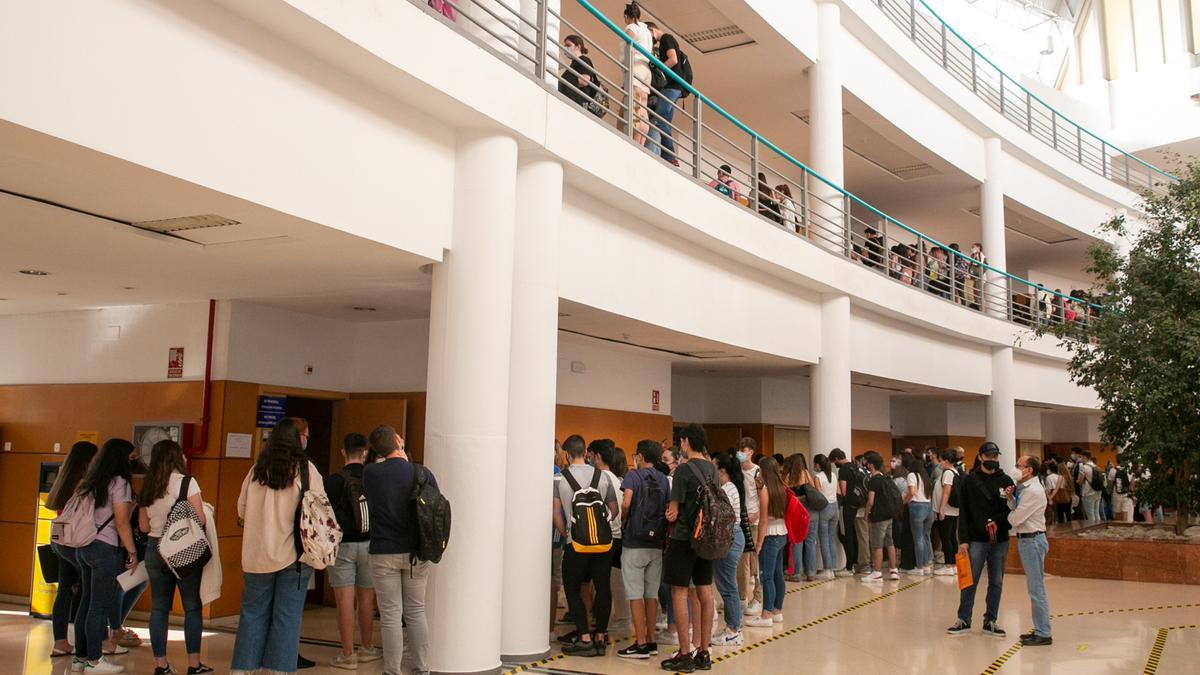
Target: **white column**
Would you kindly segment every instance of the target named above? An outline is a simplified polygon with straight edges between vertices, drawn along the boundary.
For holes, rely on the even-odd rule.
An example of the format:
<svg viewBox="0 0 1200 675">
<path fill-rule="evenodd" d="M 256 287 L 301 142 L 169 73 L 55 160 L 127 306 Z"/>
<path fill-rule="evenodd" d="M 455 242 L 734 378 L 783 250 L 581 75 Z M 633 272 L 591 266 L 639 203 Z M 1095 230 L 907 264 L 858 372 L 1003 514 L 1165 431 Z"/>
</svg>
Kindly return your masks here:
<svg viewBox="0 0 1200 675">
<path fill-rule="evenodd" d="M 499 669 L 500 658 L 502 568 L 497 558 L 505 543 L 503 503 L 505 499 L 513 269 L 515 182 L 517 159 L 516 139 L 491 131 L 460 131 L 456 154 L 451 247 L 440 264 L 435 265 L 428 378 L 429 413 L 426 434 L 426 461 L 455 510 L 453 535 L 427 595 L 431 639 L 429 657 L 432 670 L 441 673 L 472 673 Z"/>
<path fill-rule="evenodd" d="M 520 0 L 471 0 L 454 3 L 460 14 L 457 23 L 485 44 L 516 64 L 523 60 L 518 56 L 525 51 L 521 45 L 523 41 L 519 36 L 519 19 L 522 9 Z"/>
<path fill-rule="evenodd" d="M 1000 461 L 1003 469 L 1014 468 L 1018 450 L 1016 440 L 1015 400 L 1013 390 L 1013 347 L 993 347 L 992 354 L 992 392 L 987 401 L 986 430 L 988 440 L 997 444 L 1001 451 Z"/>
<path fill-rule="evenodd" d="M 520 0 L 520 12 L 522 19 L 519 26 L 520 39 L 521 67 L 534 74 L 537 58 L 538 26 L 544 19 L 545 25 L 545 44 L 546 50 L 544 60 L 545 74 L 544 81 L 552 86 L 557 86 L 557 74 L 563 67 L 557 60 L 560 43 L 560 21 L 557 15 L 561 15 L 560 0 Z M 547 8 L 544 17 L 540 13 L 543 7 Z"/>
<path fill-rule="evenodd" d="M 827 454 L 834 448 L 841 448 L 848 456 L 852 454 L 851 445 L 851 378 L 849 346 L 850 302 L 848 295 L 823 295 L 821 310 L 821 355 L 818 364 L 812 368 L 811 417 L 810 441 L 813 453 Z"/>
<path fill-rule="evenodd" d="M 551 499 L 552 477 L 547 468 L 553 453 L 555 426 L 558 309 L 558 234 L 561 215 L 563 170 L 561 164 L 549 157 L 525 157 L 518 168 L 516 186 L 516 229 L 514 257 L 507 469 L 507 485 L 522 487 L 508 492 L 505 498 L 502 603 L 501 652 L 506 662 L 539 660 L 549 653 L 550 559 L 546 545 L 546 528 L 534 526 L 546 522 Z"/>
<path fill-rule="evenodd" d="M 840 6 L 836 2 L 824 1 L 818 4 L 818 34 L 819 56 L 809 72 L 810 96 L 810 165 L 813 170 L 835 185 L 844 187 L 842 79 L 840 60 Z M 846 231 L 843 210 L 845 206 L 843 195 L 837 190 L 810 177 L 811 198 L 810 235 L 816 244 L 842 255 L 848 246 L 844 239 Z"/>
<path fill-rule="evenodd" d="M 986 138 L 984 142 L 985 160 L 985 179 L 981 187 L 981 197 L 982 247 L 990 266 L 1002 270 L 1007 270 L 1004 212 L 1004 196 L 1001 167 L 1003 152 L 999 138 Z M 1010 300 L 1005 277 L 994 272 L 985 272 L 984 302 L 993 316 L 1005 317 Z"/>
</svg>

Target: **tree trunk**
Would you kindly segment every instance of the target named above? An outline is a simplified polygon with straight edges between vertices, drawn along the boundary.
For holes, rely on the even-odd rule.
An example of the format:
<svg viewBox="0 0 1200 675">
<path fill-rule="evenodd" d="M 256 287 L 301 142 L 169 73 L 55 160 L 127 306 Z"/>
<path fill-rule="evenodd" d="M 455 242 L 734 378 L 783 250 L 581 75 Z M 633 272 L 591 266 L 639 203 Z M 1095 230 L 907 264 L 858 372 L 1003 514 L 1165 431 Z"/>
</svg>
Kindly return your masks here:
<svg viewBox="0 0 1200 675">
<path fill-rule="evenodd" d="M 1191 478 L 1190 461 L 1184 460 L 1181 473 L 1178 471 L 1176 476 L 1177 512 L 1175 530 L 1176 535 L 1183 536 L 1186 529 L 1188 528 L 1191 514 L 1190 509 L 1185 496 L 1185 491 L 1183 488 Z"/>
</svg>

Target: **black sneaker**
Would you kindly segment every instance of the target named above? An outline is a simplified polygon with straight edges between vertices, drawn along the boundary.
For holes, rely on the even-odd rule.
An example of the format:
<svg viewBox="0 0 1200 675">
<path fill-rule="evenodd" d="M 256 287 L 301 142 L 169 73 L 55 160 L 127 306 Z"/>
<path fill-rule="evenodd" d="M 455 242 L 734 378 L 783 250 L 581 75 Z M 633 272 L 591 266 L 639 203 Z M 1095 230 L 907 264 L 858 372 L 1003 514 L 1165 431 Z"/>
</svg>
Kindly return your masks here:
<svg viewBox="0 0 1200 675">
<path fill-rule="evenodd" d="M 154 675 L 176 675 L 176 671 L 168 663 L 165 667 L 155 667 Z"/>
<path fill-rule="evenodd" d="M 1021 636 L 1021 644 L 1024 646 L 1048 646 L 1053 644 L 1052 637 L 1044 637 L 1035 634 L 1027 636 Z"/>
<path fill-rule="evenodd" d="M 659 654 L 657 642 L 651 642 L 641 646 L 647 656 L 655 656 Z"/>
<path fill-rule="evenodd" d="M 994 621 L 986 621 L 983 626 L 982 632 L 986 635 L 998 638 L 1005 638 L 1007 634 L 1004 630 L 999 627 Z"/>
<path fill-rule="evenodd" d="M 195 667 L 189 667 L 187 671 L 187 675 L 199 675 L 205 673 L 211 673 L 215 671 L 210 667 L 205 664 L 201 663 Z"/>
<path fill-rule="evenodd" d="M 1028 638 L 1030 638 L 1036 635 L 1036 630 L 1031 628 L 1028 632 L 1020 635 L 1019 639 L 1023 641 Z"/>
<path fill-rule="evenodd" d="M 313 668 L 316 665 L 315 662 L 302 656 L 298 654 L 297 657 L 297 670 Z"/>
<path fill-rule="evenodd" d="M 650 653 L 644 649 L 645 646 L 634 643 L 623 649 L 616 651 L 617 657 L 633 659 L 649 659 Z"/>
<path fill-rule="evenodd" d="M 603 656 L 606 653 L 603 647 L 592 642 L 585 642 L 577 640 L 571 644 L 562 647 L 562 653 L 570 656 L 591 657 Z"/>
<path fill-rule="evenodd" d="M 694 672 L 696 668 L 695 662 L 690 654 L 686 654 L 676 651 L 672 657 L 662 661 L 660 664 L 662 670 L 668 671 L 688 673 Z"/>
<path fill-rule="evenodd" d="M 950 635 L 961 635 L 970 633 L 971 625 L 969 622 L 965 622 L 961 620 L 957 620 L 954 625 L 953 625 L 946 630 L 946 633 Z"/>
<path fill-rule="evenodd" d="M 579 637 L 578 631 L 571 631 L 558 637 L 557 639 L 560 644 L 565 646 L 570 645 L 578 641 Z"/>
<path fill-rule="evenodd" d="M 696 669 L 708 671 L 712 669 L 712 660 L 709 651 L 704 650 L 702 651 L 698 651 L 693 654 L 693 659 Z"/>
</svg>

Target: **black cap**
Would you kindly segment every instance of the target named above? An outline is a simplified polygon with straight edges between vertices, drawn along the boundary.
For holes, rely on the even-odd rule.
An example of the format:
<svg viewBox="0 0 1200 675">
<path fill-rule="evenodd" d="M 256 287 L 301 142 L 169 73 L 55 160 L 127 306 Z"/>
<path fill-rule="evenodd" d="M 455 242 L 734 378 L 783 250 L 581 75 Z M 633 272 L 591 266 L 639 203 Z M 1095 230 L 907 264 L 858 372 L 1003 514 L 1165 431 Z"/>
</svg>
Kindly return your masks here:
<svg viewBox="0 0 1200 675">
<path fill-rule="evenodd" d="M 991 454 L 1000 455 L 1001 451 L 998 445 L 991 441 L 987 441 L 980 446 L 979 451 L 979 455 L 986 455 Z"/>
</svg>

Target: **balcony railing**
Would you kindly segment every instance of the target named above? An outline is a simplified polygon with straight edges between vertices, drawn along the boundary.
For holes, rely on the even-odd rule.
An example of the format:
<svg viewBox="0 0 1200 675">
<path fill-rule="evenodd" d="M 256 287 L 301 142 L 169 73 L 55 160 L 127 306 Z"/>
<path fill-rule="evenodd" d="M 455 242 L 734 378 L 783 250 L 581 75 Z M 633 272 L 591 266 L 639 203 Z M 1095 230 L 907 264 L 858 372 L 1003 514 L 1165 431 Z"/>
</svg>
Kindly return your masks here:
<svg viewBox="0 0 1200 675">
<path fill-rule="evenodd" d="M 543 86 L 579 107 L 580 114 L 604 125 L 683 174 L 717 192 L 776 227 L 884 276 L 970 311 L 979 312 L 1025 326 L 1085 322 L 1098 308 L 1084 300 L 1029 282 L 930 237 L 892 217 L 815 172 L 722 108 L 663 64 L 587 0 L 567 0 L 582 7 L 588 31 L 545 2 L 525 3 L 523 14 L 517 0 L 409 0 L 454 25 L 481 46 L 509 62 Z M 586 58 L 568 51 L 563 43 L 576 38 L 587 50 Z M 645 105 L 648 97 L 670 102 L 680 92 L 686 96 L 676 105 L 661 103 L 656 108 Z M 665 76 L 656 85 L 642 78 L 654 67 Z"/>
<path fill-rule="evenodd" d="M 1165 193 L 1169 185 L 1178 181 L 1176 177 L 1114 146 L 1063 115 L 1004 72 L 976 49 L 951 27 L 923 0 L 872 0 L 886 16 L 922 51 L 991 108 L 1035 138 L 1064 156 L 1103 177 L 1136 192 Z"/>
</svg>

